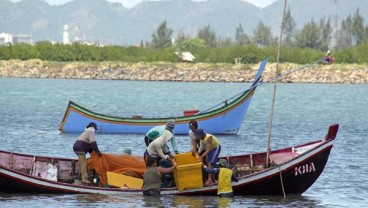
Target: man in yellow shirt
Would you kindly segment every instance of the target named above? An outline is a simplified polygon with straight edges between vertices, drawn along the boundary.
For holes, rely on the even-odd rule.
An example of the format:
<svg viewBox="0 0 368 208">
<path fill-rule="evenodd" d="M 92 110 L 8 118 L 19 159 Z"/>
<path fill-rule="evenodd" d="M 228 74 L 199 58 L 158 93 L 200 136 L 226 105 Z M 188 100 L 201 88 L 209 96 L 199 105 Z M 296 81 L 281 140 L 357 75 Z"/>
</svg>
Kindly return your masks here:
<svg viewBox="0 0 368 208">
<path fill-rule="evenodd" d="M 229 170 L 229 165 L 227 161 L 224 159 L 220 159 L 218 163 L 219 164 L 219 168 L 212 168 L 214 169 L 204 168 L 207 173 L 213 174 L 218 176 L 218 189 L 217 193 L 219 197 L 232 197 L 233 195 L 233 191 L 231 183 L 233 181 L 238 182 L 238 179 L 234 173 L 230 168 Z"/>
<path fill-rule="evenodd" d="M 200 159 L 202 162 L 205 157 L 206 159 L 206 164 L 208 168 L 212 169 L 214 164 L 215 164 L 221 151 L 221 146 L 219 140 L 214 136 L 208 133 L 205 133 L 203 129 L 196 129 L 194 133 L 196 142 L 201 142 L 206 147 L 206 151 L 202 154 L 200 155 Z M 208 174 L 208 178 L 206 182 L 205 181 L 205 185 L 209 185 L 213 183 L 212 174 Z M 192 149 L 192 153 L 196 153 L 195 150 Z"/>
</svg>

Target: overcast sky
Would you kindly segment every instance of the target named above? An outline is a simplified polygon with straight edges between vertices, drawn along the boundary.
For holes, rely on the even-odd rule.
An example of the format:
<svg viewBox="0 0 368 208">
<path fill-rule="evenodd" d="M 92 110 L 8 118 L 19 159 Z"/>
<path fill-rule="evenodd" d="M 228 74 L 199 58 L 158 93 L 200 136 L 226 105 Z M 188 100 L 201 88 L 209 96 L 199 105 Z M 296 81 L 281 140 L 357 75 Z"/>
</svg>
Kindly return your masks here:
<svg viewBox="0 0 368 208">
<path fill-rule="evenodd" d="M 123 4 L 126 7 L 130 8 L 143 1 L 148 1 L 146 0 L 109 0 L 107 1 L 114 2 L 119 2 Z M 269 5 L 275 1 L 277 0 L 243 0 L 251 3 L 257 6 L 262 8 Z M 63 4 L 63 3 L 73 1 L 71 0 L 43 0 L 49 3 L 50 5 L 54 5 Z M 21 1 L 22 0 L 9 0 L 15 2 Z M 194 1 L 207 1 L 205 0 L 191 0 Z M 225 1 L 227 0 L 223 0 Z"/>
</svg>

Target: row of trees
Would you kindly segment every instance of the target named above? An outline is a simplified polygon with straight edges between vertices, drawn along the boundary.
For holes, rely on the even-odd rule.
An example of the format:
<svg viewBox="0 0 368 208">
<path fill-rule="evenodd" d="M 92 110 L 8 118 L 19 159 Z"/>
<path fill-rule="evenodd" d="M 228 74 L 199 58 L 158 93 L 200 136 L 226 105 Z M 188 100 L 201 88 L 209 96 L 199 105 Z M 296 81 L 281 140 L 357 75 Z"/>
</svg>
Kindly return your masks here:
<svg viewBox="0 0 368 208">
<path fill-rule="evenodd" d="M 53 44 L 47 41 L 42 41 L 32 45 L 26 44 L 6 45 L 0 46 L 0 60 L 18 59 L 22 60 L 33 59 L 40 59 L 44 60 L 65 62 L 72 61 L 124 61 L 128 62 L 149 61 L 180 61 L 175 54 L 176 51 L 189 51 L 193 53 L 197 62 L 233 63 L 235 58 L 242 58 L 242 63 L 255 63 L 267 56 L 274 60 L 273 56 L 276 54 L 277 40 L 278 38 L 272 35 L 271 28 L 260 22 L 251 37 L 246 34 L 241 24 L 237 26 L 235 34 L 235 40 L 228 38 L 222 39 L 217 37 L 216 33 L 209 25 L 199 30 L 196 37 L 192 38 L 182 33 L 177 36 L 175 43 L 172 41 L 173 30 L 168 27 L 165 20 L 152 35 L 152 41 L 145 43 L 141 42 L 141 47 L 106 46 L 104 47 L 86 45 L 75 43 L 71 45 Z M 334 48 L 333 54 L 337 62 L 344 63 L 368 63 L 368 57 L 363 55 L 368 53 L 368 27 L 364 25 L 364 19 L 360 14 L 358 9 L 353 16 L 349 15 L 346 19 L 341 22 L 341 28 L 334 32 L 329 19 L 322 18 L 318 23 L 313 20 L 305 24 L 303 28 L 299 31 L 295 29 L 296 24 L 294 19 L 291 14 L 290 9 L 288 9 L 285 16 L 284 24 L 283 45 L 281 61 L 297 63 L 303 64 L 313 62 L 322 58 L 326 50 L 330 48 L 329 43 L 331 43 L 332 35 L 335 34 L 335 39 L 337 43 Z"/>
<path fill-rule="evenodd" d="M 289 47 L 310 48 L 325 51 L 331 48 L 338 50 L 347 48 L 364 43 L 368 43 L 368 27 L 364 25 L 364 19 L 360 14 L 358 8 L 353 16 L 349 15 L 346 19 L 342 20 L 339 31 L 331 25 L 331 18 L 323 18 L 317 22 L 312 19 L 302 27 L 301 31 L 296 29 L 296 22 L 292 16 L 288 7 L 284 20 L 284 24 L 283 45 Z M 242 24 L 239 24 L 235 30 L 235 39 L 227 38 L 222 39 L 218 37 L 213 29 L 209 25 L 199 29 L 196 37 L 192 38 L 181 33 L 177 36 L 175 45 L 180 49 L 195 52 L 196 49 L 201 49 L 206 47 L 215 48 L 219 48 L 239 46 L 254 45 L 258 47 L 268 47 L 276 45 L 278 38 L 272 34 L 271 27 L 266 25 L 262 22 L 259 22 L 256 28 L 253 32 L 253 36 L 247 35 L 244 31 Z M 141 44 L 142 47 L 163 48 L 172 46 L 172 39 L 173 30 L 168 27 L 165 20 L 152 35 L 152 41 L 145 45 Z"/>
<path fill-rule="evenodd" d="M 178 49 L 174 46 L 156 49 L 152 48 L 113 46 L 107 46 L 103 47 L 84 45 L 76 43 L 70 45 L 54 44 L 46 41 L 42 41 L 32 45 L 26 44 L 4 45 L 0 46 L 0 60 L 19 59 L 17 60 L 39 59 L 49 61 L 64 62 L 83 61 L 98 62 L 102 61 L 147 62 L 165 61 L 170 62 L 177 62 L 182 61 L 174 54 Z M 224 48 L 206 47 L 196 48 L 194 54 L 196 62 L 217 63 L 234 63 L 234 58 L 241 58 L 242 63 L 256 63 L 260 61 L 265 57 L 270 57 L 271 62 L 276 60 L 277 48 L 276 46 L 263 47 L 263 48 L 252 45 L 245 46 L 223 47 Z M 289 62 L 303 64 L 316 62 L 324 57 L 325 52 L 316 49 L 295 47 L 282 47 L 280 61 L 283 62 Z M 340 50 L 333 54 L 337 63 L 357 63 L 359 64 L 368 63 L 368 44 L 359 44 L 359 45 Z M 183 45 L 186 41 L 189 47 L 203 44 L 203 39 L 197 38 L 183 41 Z"/>
</svg>

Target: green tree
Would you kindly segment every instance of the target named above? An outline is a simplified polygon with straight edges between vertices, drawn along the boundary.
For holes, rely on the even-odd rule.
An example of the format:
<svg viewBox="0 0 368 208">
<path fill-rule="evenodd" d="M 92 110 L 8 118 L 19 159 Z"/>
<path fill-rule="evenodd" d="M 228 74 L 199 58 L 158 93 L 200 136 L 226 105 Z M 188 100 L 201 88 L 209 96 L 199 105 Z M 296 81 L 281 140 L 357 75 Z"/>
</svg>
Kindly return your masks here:
<svg viewBox="0 0 368 208">
<path fill-rule="evenodd" d="M 338 45 L 336 46 L 340 49 L 343 49 L 354 45 L 358 45 L 363 43 L 367 43 L 368 39 L 368 29 L 366 25 L 364 28 L 364 19 L 360 14 L 359 9 L 357 9 L 353 17 L 352 18 L 350 14 L 345 20 L 342 20 L 340 29 L 338 32 L 337 40 Z"/>
<path fill-rule="evenodd" d="M 317 49 L 320 47 L 321 43 L 321 31 L 320 27 L 312 20 L 310 22 L 305 24 L 301 31 L 297 32 L 295 35 L 296 45 L 297 47 L 306 48 L 310 48 Z"/>
<path fill-rule="evenodd" d="M 152 34 L 152 42 L 151 44 L 153 48 L 166 48 L 171 46 L 172 44 L 172 37 L 173 30 L 167 27 L 166 19 L 164 22 L 159 25 L 156 32 Z"/>
<path fill-rule="evenodd" d="M 202 39 L 198 38 L 194 38 L 192 39 L 186 39 L 184 40 L 180 43 L 178 45 L 179 50 L 184 51 L 188 51 L 192 53 L 194 53 L 202 49 L 206 48 L 205 41 Z"/>
<path fill-rule="evenodd" d="M 140 47 L 143 48 L 144 48 L 144 43 L 142 39 L 140 42 Z"/>
<path fill-rule="evenodd" d="M 362 41 L 365 45 L 366 44 L 368 43 L 368 26 L 365 26 L 365 31 L 364 36 Z"/>
<path fill-rule="evenodd" d="M 54 52 L 53 61 L 67 62 L 76 61 L 76 57 L 74 57 L 74 55 L 69 45 L 58 44 L 54 44 L 55 48 Z"/>
<path fill-rule="evenodd" d="M 327 21 L 325 18 L 321 18 L 320 21 L 320 25 L 319 25 L 321 32 L 321 43 L 318 49 L 325 51 L 327 51 L 329 48 L 329 44 L 331 40 L 333 31 L 332 27 L 330 23 L 330 19 L 328 17 Z"/>
<path fill-rule="evenodd" d="M 245 33 L 241 23 L 239 23 L 238 28 L 237 26 L 235 36 L 236 44 L 240 46 L 244 46 L 250 44 L 250 39 L 246 33 Z"/>
<path fill-rule="evenodd" d="M 185 33 L 181 31 L 181 33 L 180 31 L 176 38 L 176 42 L 175 40 L 176 45 L 179 45 L 184 41 L 191 38 L 190 37 L 190 36 L 185 34 Z"/>
<path fill-rule="evenodd" d="M 271 28 L 264 25 L 262 21 L 261 20 L 254 31 L 254 35 L 253 40 L 256 45 L 260 47 L 265 47 L 269 46 L 274 43 L 271 31 Z"/>
<path fill-rule="evenodd" d="M 8 60 L 12 59 L 13 55 L 12 57 L 13 51 L 13 45 L 11 43 L 7 43 L 9 44 L 0 45 L 0 60 Z"/>
<path fill-rule="evenodd" d="M 219 38 L 217 42 L 218 42 L 217 45 L 217 47 L 224 48 L 229 48 L 233 46 L 234 45 L 233 42 L 232 38 L 228 37 L 225 37 L 227 38 L 221 39 Z"/>
<path fill-rule="evenodd" d="M 39 51 L 40 54 L 40 58 L 44 60 L 52 60 L 52 57 L 54 48 L 51 42 L 47 41 L 40 41 L 35 44 L 35 48 Z"/>
<path fill-rule="evenodd" d="M 13 51 L 12 55 L 14 59 L 26 60 L 31 59 L 38 58 L 40 57 L 40 53 L 39 52 L 36 48 L 29 44 L 25 43 L 21 43 L 13 45 Z"/>
<path fill-rule="evenodd" d="M 342 20 L 340 30 L 338 31 L 337 40 L 337 48 L 340 49 L 346 48 L 351 46 L 352 44 L 352 26 L 351 28 L 352 23 L 352 19 L 350 15 L 344 20 Z"/>
<path fill-rule="evenodd" d="M 292 16 L 290 10 L 289 6 L 285 14 L 285 23 L 283 33 L 283 40 L 285 45 L 292 45 L 293 41 L 293 36 L 295 32 L 296 25 L 296 21 L 295 20 Z"/>
<path fill-rule="evenodd" d="M 215 31 L 211 29 L 210 25 L 208 25 L 198 31 L 197 37 L 204 40 L 207 47 L 216 47 L 217 45 L 217 40 Z"/>
<path fill-rule="evenodd" d="M 361 16 L 358 8 L 355 13 L 353 19 L 352 31 L 353 43 L 355 45 L 361 44 L 363 41 L 365 34 L 364 21 L 364 17 Z"/>
</svg>

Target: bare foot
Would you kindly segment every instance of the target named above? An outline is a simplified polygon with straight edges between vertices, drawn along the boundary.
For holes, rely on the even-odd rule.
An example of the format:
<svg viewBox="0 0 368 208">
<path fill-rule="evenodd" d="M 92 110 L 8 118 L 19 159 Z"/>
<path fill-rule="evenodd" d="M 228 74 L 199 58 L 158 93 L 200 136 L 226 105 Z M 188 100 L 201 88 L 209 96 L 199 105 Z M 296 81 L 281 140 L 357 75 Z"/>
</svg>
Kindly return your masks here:
<svg viewBox="0 0 368 208">
<path fill-rule="evenodd" d="M 211 180 L 209 180 L 205 182 L 204 185 L 205 186 L 209 186 L 215 183 Z"/>
</svg>

